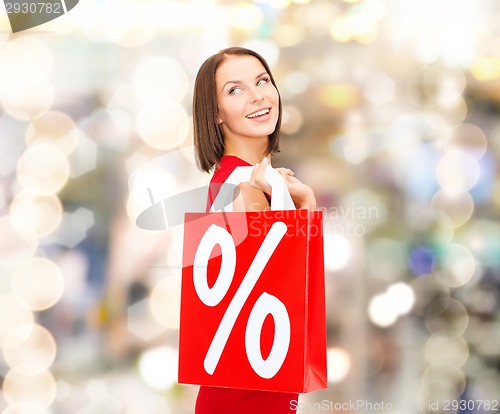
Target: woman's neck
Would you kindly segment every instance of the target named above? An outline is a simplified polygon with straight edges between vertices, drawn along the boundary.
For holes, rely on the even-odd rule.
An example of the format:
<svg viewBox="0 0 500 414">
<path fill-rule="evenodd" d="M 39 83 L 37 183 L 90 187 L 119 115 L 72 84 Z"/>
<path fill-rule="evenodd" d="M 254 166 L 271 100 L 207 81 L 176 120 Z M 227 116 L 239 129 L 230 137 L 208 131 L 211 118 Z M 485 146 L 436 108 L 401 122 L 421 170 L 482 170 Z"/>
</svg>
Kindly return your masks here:
<svg viewBox="0 0 500 414">
<path fill-rule="evenodd" d="M 244 140 L 225 140 L 225 148 L 224 155 L 232 155 L 242 159 L 249 163 L 253 165 L 261 162 L 264 157 L 266 156 L 266 152 L 268 143 L 268 138 L 266 137 L 261 140 L 257 138 L 248 138 Z"/>
</svg>

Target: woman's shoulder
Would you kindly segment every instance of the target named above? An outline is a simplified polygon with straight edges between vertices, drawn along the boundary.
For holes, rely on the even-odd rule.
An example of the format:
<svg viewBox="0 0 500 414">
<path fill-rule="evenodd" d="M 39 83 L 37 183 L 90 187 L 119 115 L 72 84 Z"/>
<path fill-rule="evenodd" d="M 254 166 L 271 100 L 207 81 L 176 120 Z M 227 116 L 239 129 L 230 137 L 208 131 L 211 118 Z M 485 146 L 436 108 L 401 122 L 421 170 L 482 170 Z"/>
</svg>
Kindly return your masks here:
<svg viewBox="0 0 500 414">
<path fill-rule="evenodd" d="M 210 183 L 224 183 L 225 181 L 235 168 L 239 166 L 248 166 L 252 165 L 240 158 L 236 156 L 232 155 L 224 155 L 220 160 L 218 165 L 215 170 Z"/>
</svg>

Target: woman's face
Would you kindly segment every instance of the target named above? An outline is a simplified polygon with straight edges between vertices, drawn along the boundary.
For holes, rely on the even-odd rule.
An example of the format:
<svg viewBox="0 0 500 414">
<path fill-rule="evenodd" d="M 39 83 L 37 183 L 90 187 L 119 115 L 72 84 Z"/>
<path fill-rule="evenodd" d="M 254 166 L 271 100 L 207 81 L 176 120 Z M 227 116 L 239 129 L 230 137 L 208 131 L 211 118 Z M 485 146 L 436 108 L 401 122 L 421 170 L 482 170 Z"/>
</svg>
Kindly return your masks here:
<svg viewBox="0 0 500 414">
<path fill-rule="evenodd" d="M 256 57 L 249 55 L 234 55 L 228 57 L 217 69 L 216 76 L 217 100 L 219 113 L 217 121 L 221 124 L 225 139 L 258 138 L 267 138 L 275 130 L 279 114 L 279 97 L 278 92 L 261 62 Z"/>
</svg>

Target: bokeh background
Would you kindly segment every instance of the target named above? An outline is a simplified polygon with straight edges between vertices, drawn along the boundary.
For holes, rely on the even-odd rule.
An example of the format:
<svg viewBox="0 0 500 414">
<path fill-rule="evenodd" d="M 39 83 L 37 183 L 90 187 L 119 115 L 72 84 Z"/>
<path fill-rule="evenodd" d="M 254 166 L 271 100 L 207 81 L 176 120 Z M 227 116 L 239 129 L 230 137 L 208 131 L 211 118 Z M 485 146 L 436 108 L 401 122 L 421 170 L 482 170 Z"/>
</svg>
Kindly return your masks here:
<svg viewBox="0 0 500 414">
<path fill-rule="evenodd" d="M 279 87 L 284 107 L 281 152 L 272 159 L 275 166 L 289 166 L 301 180 L 313 187 L 325 216 L 329 388 L 300 398 L 299 412 L 443 412 L 446 401 L 465 400 L 466 405 L 448 404 L 449 412 L 487 413 L 500 410 L 500 222 L 500 118 L 500 3 L 492 0 L 261 0 L 250 1 L 202 0 L 83 0 L 68 14 L 42 26 L 13 35 L 2 3 L 0 11 L 0 404 L 1 414 L 179 414 L 192 413 L 197 387 L 176 384 L 182 226 L 172 224 L 168 231 L 140 229 L 134 222 L 143 209 L 163 199 L 207 184 L 209 177 L 196 171 L 192 150 L 191 105 L 193 80 L 204 59 L 226 46 L 239 45 L 255 49 L 268 60 Z M 323 400 L 333 404 L 357 401 L 372 407 L 324 407 Z"/>
</svg>

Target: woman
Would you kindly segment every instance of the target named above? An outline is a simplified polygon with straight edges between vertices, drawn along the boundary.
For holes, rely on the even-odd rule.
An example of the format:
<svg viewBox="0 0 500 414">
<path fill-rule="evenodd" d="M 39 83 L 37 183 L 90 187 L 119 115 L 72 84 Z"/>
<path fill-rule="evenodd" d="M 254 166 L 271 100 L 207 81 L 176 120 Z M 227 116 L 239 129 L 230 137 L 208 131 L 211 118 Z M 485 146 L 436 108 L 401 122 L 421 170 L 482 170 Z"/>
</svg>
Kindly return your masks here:
<svg viewBox="0 0 500 414">
<path fill-rule="evenodd" d="M 247 49 L 236 47 L 223 50 L 207 59 L 200 68 L 195 82 L 193 102 L 194 132 L 194 141 L 199 164 L 202 170 L 209 172 L 215 168 L 208 196 L 208 211 L 222 184 L 237 166 L 255 166 L 249 183 L 240 183 L 233 205 L 234 211 L 250 211 L 270 209 L 271 189 L 264 177 L 264 171 L 270 163 L 270 156 L 279 150 L 279 136 L 281 121 L 281 100 L 268 64 L 259 54 Z M 257 391 L 201 386 L 196 403 L 196 414 L 242 414 L 246 413 L 273 414 L 294 413 L 298 394 L 290 393 Z M 315 209 L 316 203 L 312 190 L 293 176 L 293 172 L 285 168 L 277 168 L 284 178 L 288 189 L 297 208 Z"/>
</svg>

